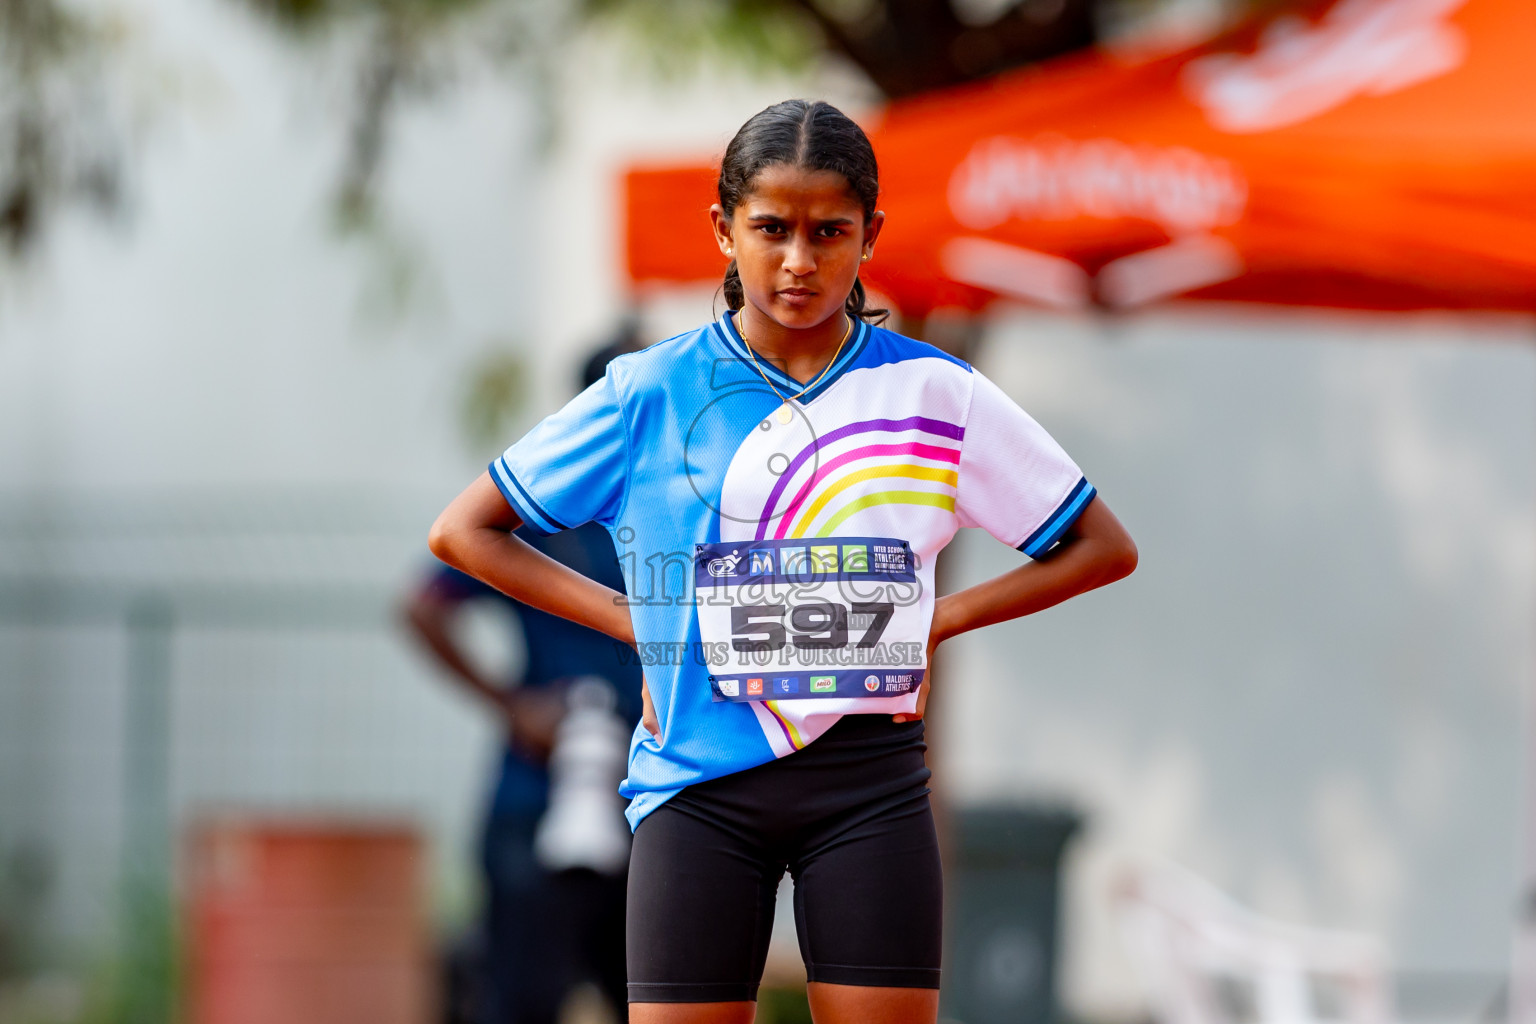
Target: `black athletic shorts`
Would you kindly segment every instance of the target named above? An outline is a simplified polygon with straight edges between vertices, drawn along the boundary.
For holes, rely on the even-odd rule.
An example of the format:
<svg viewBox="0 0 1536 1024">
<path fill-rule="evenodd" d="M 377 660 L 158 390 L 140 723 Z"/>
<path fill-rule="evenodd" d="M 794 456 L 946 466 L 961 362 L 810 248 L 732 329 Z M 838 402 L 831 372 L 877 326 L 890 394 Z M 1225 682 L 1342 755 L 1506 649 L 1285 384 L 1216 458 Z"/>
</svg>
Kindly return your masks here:
<svg viewBox="0 0 1536 1024">
<path fill-rule="evenodd" d="M 644 818 L 636 830 L 629 871 L 627 913 L 628 999 L 632 1002 L 702 1002 L 755 1000 L 769 941 L 778 887 L 786 867 L 795 880 L 794 911 L 801 952 L 811 981 L 852 985 L 935 988 L 939 987 L 942 916 L 942 871 L 928 794 L 922 722 L 894 723 L 887 714 L 847 715 L 805 749 L 754 768 L 688 787 Z"/>
</svg>

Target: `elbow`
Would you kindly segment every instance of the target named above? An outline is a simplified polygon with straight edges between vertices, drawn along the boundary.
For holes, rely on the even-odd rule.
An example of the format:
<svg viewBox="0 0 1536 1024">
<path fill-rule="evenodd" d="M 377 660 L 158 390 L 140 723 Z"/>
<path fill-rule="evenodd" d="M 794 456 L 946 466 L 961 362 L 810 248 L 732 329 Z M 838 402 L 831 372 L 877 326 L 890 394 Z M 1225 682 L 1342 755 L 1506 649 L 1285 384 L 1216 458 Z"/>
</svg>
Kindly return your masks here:
<svg viewBox="0 0 1536 1024">
<path fill-rule="evenodd" d="M 457 535 L 446 511 L 434 523 L 429 531 L 427 543 L 430 551 L 438 559 L 450 565 L 457 565 L 453 556 Z"/>
<path fill-rule="evenodd" d="M 1111 577 L 1111 582 L 1120 580 L 1132 574 L 1137 567 L 1139 560 L 1139 553 L 1135 543 L 1127 536 L 1123 542 L 1117 546 L 1108 561 L 1108 567 Z"/>
</svg>

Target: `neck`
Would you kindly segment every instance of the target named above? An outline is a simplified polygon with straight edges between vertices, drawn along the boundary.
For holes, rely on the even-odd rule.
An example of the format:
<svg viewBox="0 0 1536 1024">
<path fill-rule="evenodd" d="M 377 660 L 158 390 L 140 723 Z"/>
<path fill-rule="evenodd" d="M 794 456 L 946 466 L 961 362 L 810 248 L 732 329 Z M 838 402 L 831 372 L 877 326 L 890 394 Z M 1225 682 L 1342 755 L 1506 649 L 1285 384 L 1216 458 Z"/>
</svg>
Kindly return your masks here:
<svg viewBox="0 0 1536 1024">
<path fill-rule="evenodd" d="M 748 301 L 736 315 L 737 326 L 758 358 L 772 363 L 797 380 L 808 382 L 826 367 L 852 326 L 842 309 L 815 326 L 806 328 L 787 328 L 758 310 Z"/>
</svg>

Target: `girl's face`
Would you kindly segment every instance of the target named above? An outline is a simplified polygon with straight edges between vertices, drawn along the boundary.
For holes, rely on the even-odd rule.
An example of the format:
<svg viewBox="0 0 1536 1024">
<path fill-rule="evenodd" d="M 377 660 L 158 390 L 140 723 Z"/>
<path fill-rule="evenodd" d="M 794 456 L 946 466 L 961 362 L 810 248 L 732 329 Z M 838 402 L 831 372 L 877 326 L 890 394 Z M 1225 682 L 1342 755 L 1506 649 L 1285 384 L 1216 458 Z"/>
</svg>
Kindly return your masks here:
<svg viewBox="0 0 1536 1024">
<path fill-rule="evenodd" d="M 776 163 L 761 170 L 729 219 L 717 203 L 710 212 L 720 250 L 736 260 L 746 302 L 786 329 L 803 329 L 817 326 L 841 311 L 855 281 L 863 255 L 871 253 L 885 215 L 877 211 L 866 226 L 863 208 L 841 173 L 806 169 Z"/>
</svg>

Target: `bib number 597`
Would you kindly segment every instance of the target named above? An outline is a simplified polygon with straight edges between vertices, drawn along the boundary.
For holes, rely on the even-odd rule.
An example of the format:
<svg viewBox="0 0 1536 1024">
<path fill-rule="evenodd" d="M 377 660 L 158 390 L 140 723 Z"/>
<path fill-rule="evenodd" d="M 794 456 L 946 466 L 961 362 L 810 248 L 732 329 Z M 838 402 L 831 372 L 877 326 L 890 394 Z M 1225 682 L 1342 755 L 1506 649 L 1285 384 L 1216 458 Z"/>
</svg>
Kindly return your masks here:
<svg viewBox="0 0 1536 1024">
<path fill-rule="evenodd" d="M 779 650 L 789 645 L 799 649 L 824 650 L 848 646 L 850 616 L 858 616 L 867 623 L 855 646 L 859 648 L 875 647 L 894 613 L 894 604 L 887 602 L 854 602 L 849 605 L 827 601 L 816 601 L 791 606 L 780 604 L 735 606 L 731 609 L 732 647 L 739 652 L 758 652 Z"/>
</svg>

